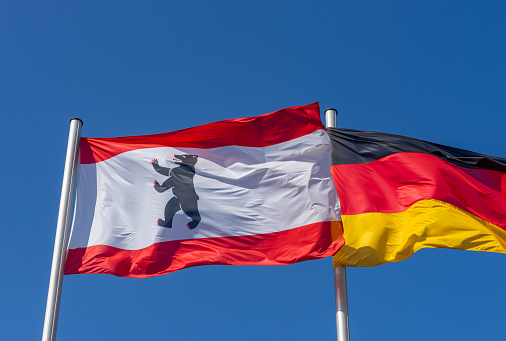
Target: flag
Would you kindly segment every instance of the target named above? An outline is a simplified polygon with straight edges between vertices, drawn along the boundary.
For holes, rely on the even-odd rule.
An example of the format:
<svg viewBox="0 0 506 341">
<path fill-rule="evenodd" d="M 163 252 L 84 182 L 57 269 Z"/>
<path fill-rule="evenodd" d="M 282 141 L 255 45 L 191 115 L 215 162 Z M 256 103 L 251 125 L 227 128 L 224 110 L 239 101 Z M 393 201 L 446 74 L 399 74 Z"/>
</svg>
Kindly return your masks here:
<svg viewBox="0 0 506 341">
<path fill-rule="evenodd" d="M 506 253 L 506 159 L 488 156 L 473 152 L 401 136 L 374 132 L 329 128 L 328 132 L 333 143 L 332 174 L 339 195 L 344 232 L 345 245 L 334 257 L 334 266 L 371 266 L 404 260 L 421 248 L 445 248 Z"/>
<path fill-rule="evenodd" d="M 330 172 L 331 142 L 320 119 L 318 102 L 310 105 L 290 108 L 259 116 L 223 121 L 178 131 L 153 135 L 110 138 L 82 138 L 80 142 L 80 162 L 76 209 L 64 274 L 99 273 L 138 278 L 164 274 L 191 266 L 217 264 L 244 265 L 268 265 L 289 264 L 333 255 L 344 243 L 338 214 L 339 204 Z"/>
</svg>

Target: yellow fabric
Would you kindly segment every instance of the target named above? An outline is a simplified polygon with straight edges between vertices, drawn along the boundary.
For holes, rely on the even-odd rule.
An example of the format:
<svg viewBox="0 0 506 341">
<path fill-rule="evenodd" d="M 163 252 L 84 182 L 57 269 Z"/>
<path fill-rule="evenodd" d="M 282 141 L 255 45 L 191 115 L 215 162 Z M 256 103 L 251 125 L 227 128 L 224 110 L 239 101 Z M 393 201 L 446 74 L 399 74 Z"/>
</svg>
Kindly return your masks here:
<svg viewBox="0 0 506 341">
<path fill-rule="evenodd" d="M 332 221 L 331 224 L 331 236 L 333 241 L 340 239 L 342 240 L 344 234 L 342 221 Z"/>
<path fill-rule="evenodd" d="M 405 211 L 397 213 L 369 213 L 342 216 L 344 231 L 345 244 L 333 258 L 334 267 L 343 266 L 355 266 L 366 267 L 405 260 L 418 250 L 422 248 L 448 248 L 506 253 L 506 231 L 499 227 L 447 203 L 436 200 L 424 200 L 418 202 Z"/>
</svg>

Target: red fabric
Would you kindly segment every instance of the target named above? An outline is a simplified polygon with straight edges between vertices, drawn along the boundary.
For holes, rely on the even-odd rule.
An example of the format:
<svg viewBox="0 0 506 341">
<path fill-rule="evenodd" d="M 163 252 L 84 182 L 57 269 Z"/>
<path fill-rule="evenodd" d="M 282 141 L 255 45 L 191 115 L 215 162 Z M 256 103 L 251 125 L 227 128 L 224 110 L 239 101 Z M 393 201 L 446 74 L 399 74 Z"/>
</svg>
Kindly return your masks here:
<svg viewBox="0 0 506 341">
<path fill-rule="evenodd" d="M 121 153 L 137 149 L 161 147 L 213 148 L 231 145 L 254 147 L 263 147 L 291 140 L 308 134 L 321 129 L 325 129 L 321 122 L 318 102 L 309 105 L 289 108 L 256 117 L 242 118 L 222 121 L 177 131 L 153 135 L 107 138 L 82 138 L 80 142 L 80 164 L 89 164 L 103 161 Z M 229 133 L 234 130 L 234 134 Z"/>
<path fill-rule="evenodd" d="M 431 155 L 420 153 L 396 153 L 372 162 L 361 164 L 332 165 L 331 172 L 339 194 L 343 216 L 374 212 L 391 213 L 404 211 L 418 201 L 426 199 L 435 199 L 448 203 L 483 219 L 502 228 L 506 228 L 506 174 L 498 171 L 461 167 Z"/>
<path fill-rule="evenodd" d="M 185 268 L 202 265 L 222 264 L 235 265 L 276 265 L 289 264 L 333 255 L 345 243 L 341 233 L 336 240 L 332 241 L 331 222 L 321 222 L 281 232 L 257 235 L 182 240 L 159 243 L 140 250 L 124 250 L 108 246 L 101 245 L 69 250 L 65 268 L 65 274 L 93 273 L 110 274 L 122 277 L 132 277 L 141 278 L 164 274 Z"/>
</svg>

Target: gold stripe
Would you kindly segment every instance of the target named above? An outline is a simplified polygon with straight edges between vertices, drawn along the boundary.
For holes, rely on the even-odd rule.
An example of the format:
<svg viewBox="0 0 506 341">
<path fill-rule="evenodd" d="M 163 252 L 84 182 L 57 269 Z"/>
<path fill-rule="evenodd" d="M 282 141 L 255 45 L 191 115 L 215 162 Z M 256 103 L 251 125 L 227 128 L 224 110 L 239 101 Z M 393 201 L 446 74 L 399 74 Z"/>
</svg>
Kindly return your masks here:
<svg viewBox="0 0 506 341">
<path fill-rule="evenodd" d="M 445 202 L 431 199 L 417 202 L 404 212 L 396 213 L 369 213 L 342 216 L 344 231 L 345 245 L 333 256 L 334 266 L 357 266 L 366 267 L 405 260 L 418 250 L 422 248 L 445 248 L 506 253 L 506 231 L 499 227 Z"/>
<path fill-rule="evenodd" d="M 332 221 L 331 224 L 331 237 L 333 241 L 337 240 L 338 239 L 343 239 L 343 234 L 344 234 L 342 221 Z"/>
</svg>

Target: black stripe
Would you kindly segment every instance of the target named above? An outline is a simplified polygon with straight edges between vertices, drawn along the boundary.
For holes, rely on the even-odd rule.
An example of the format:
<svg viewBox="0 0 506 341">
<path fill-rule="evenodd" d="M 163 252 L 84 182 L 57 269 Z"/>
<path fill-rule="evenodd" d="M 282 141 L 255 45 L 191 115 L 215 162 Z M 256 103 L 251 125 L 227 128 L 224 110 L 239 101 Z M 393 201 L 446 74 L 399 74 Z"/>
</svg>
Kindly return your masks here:
<svg viewBox="0 0 506 341">
<path fill-rule="evenodd" d="M 403 136 L 383 133 L 362 131 L 340 128 L 327 128 L 333 146 L 332 161 L 332 165 L 366 163 L 371 162 L 392 154 L 401 152 L 406 153 L 426 153 L 437 157 L 460 166 L 493 170 L 506 173 L 506 158 L 492 157 L 466 150 L 442 145 Z"/>
</svg>

